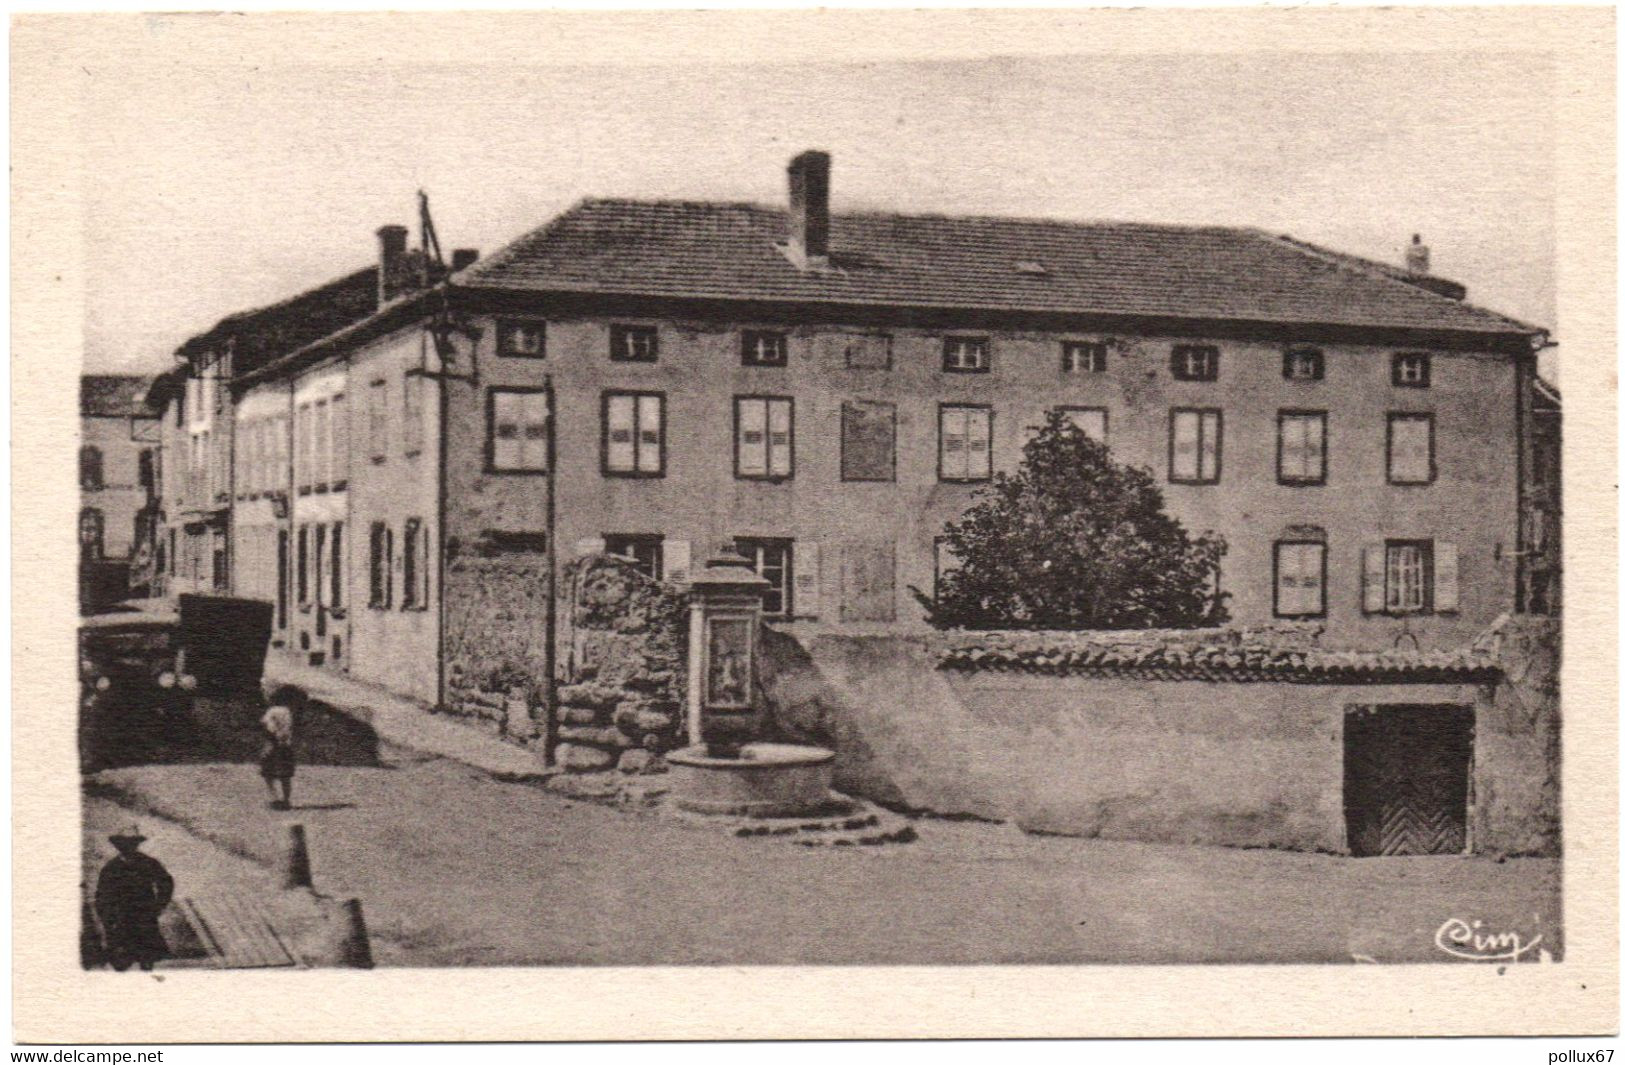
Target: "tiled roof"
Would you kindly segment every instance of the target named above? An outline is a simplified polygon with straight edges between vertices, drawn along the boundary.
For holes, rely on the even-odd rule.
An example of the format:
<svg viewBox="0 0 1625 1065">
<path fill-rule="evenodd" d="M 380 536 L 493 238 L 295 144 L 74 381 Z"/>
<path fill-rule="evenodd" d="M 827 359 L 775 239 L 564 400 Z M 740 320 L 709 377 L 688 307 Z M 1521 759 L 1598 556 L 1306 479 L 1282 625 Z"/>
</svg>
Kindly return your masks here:
<svg viewBox="0 0 1625 1065">
<path fill-rule="evenodd" d="M 185 358 L 214 351 L 230 341 L 234 344 L 235 371 L 240 374 L 262 366 L 279 356 L 298 349 L 373 313 L 378 307 L 377 268 L 370 266 L 272 305 L 227 316 L 206 332 L 189 339 L 176 352 Z"/>
<path fill-rule="evenodd" d="M 1495 680 L 1500 672 L 1493 648 L 1471 647 L 1448 651 L 1401 650 L 1367 651 L 1324 649 L 1317 645 L 1318 630 L 1294 625 L 1255 630 L 1177 630 L 1106 632 L 957 632 L 944 635 L 939 656 L 940 668 L 964 671 L 988 670 L 1053 674 L 1083 674 L 1163 680 L 1364 684 L 1403 682 L 1468 683 Z"/>
<path fill-rule="evenodd" d="M 1419 287 L 1388 267 L 1251 229 L 932 215 L 842 214 L 831 217 L 830 268 L 799 269 L 779 248 L 788 232 L 786 211 L 751 204 L 589 199 L 454 278 L 464 286 L 509 290 L 942 308 L 1395 328 L 1501 334 L 1538 332 L 1532 327 Z"/>
<path fill-rule="evenodd" d="M 144 402 L 147 379 L 142 376 L 120 375 L 82 375 L 81 380 L 81 415 L 89 417 L 157 417 L 158 413 Z"/>
</svg>

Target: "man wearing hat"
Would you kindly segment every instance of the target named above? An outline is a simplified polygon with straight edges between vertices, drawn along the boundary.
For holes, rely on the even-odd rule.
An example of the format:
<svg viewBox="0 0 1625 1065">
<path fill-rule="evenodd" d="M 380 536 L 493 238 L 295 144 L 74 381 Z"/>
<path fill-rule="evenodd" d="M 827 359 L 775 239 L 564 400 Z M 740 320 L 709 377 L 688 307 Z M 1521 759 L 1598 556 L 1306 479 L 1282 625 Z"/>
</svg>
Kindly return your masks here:
<svg viewBox="0 0 1625 1065">
<path fill-rule="evenodd" d="M 138 850 L 146 838 L 134 825 L 108 836 L 118 853 L 104 865 L 98 878 L 95 896 L 95 910 L 104 930 L 107 954 L 111 965 L 116 971 L 125 971 L 133 961 L 144 971 L 152 970 L 156 961 L 170 954 L 159 927 L 159 916 L 173 897 L 174 881 L 160 861 Z"/>
</svg>

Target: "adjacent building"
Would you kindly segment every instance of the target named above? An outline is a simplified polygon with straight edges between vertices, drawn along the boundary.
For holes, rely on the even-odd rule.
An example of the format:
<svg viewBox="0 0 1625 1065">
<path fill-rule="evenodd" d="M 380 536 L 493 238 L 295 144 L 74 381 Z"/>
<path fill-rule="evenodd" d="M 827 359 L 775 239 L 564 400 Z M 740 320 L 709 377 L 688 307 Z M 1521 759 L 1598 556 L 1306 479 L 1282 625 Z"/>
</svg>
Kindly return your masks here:
<svg viewBox="0 0 1625 1065">
<path fill-rule="evenodd" d="M 183 344 L 175 353 L 177 367 L 152 381 L 149 401 L 162 412 L 164 483 L 159 536 L 168 562 L 163 577 L 166 593 L 228 593 L 279 600 L 279 616 L 286 615 L 285 579 L 277 576 L 291 547 L 278 534 L 287 530 L 287 479 L 294 448 L 292 417 L 295 401 L 285 387 L 279 400 L 258 399 L 245 409 L 238 406 L 237 380 L 296 350 L 363 319 L 400 293 L 423 288 L 430 281 L 424 256 L 407 250 L 406 227 L 394 225 L 381 228 L 379 262 L 275 304 L 230 316 Z M 328 427 L 348 425 L 340 397 L 324 396 L 322 406 Z M 326 414 L 330 403 L 340 411 L 336 418 Z"/>
<path fill-rule="evenodd" d="M 82 597 L 101 603 L 146 593 L 156 565 L 157 500 L 160 492 L 158 413 L 147 404 L 145 379 L 130 375 L 85 375 L 81 377 L 79 475 L 81 499 L 78 534 Z"/>
<path fill-rule="evenodd" d="M 1468 304 L 1461 286 L 1431 274 L 1419 240 L 1403 266 L 1384 265 L 1252 229 L 831 212 L 829 156 L 808 151 L 790 163 L 788 206 L 589 199 L 478 264 L 463 255 L 444 284 L 378 295 L 369 312 L 229 374 L 233 483 L 204 502 L 233 504 L 227 553 L 228 585 L 277 604 L 278 640 L 293 653 L 443 705 L 470 693 L 545 687 L 567 561 L 598 550 L 626 556 L 654 577 L 678 580 L 719 546 L 740 550 L 770 585 L 766 610 L 779 626 L 891 632 L 924 624 L 910 588 L 928 593 L 945 565 L 938 537 L 996 471 L 1015 469 L 1028 433 L 1057 406 L 1126 462 L 1154 471 L 1173 513 L 1194 533 L 1213 530 L 1229 542 L 1220 588 L 1237 623 L 1307 618 L 1325 625 L 1329 642 L 1369 648 L 1463 646 L 1535 585 L 1528 501 L 1543 330 Z M 381 278 L 405 243 L 383 233 Z"/>
<path fill-rule="evenodd" d="M 1561 398 L 1556 388 L 1537 376 L 1530 389 L 1527 446 L 1528 476 L 1524 479 L 1523 508 L 1524 522 L 1525 580 L 1518 609 L 1536 615 L 1557 615 L 1562 609 L 1562 445 Z"/>
</svg>

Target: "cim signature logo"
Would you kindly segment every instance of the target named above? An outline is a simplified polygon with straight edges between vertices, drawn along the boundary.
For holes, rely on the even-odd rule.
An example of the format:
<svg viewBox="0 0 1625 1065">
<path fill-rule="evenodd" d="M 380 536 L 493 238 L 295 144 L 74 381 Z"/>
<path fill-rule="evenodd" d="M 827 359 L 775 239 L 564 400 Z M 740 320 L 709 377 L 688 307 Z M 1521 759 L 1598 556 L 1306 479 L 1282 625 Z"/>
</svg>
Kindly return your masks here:
<svg viewBox="0 0 1625 1065">
<path fill-rule="evenodd" d="M 1515 961 L 1539 945 L 1544 936 L 1538 934 L 1525 943 L 1517 932 L 1483 931 L 1483 920 L 1468 921 L 1453 917 L 1444 922 L 1435 934 L 1435 944 L 1441 951 L 1454 957 L 1475 961 Z"/>
</svg>

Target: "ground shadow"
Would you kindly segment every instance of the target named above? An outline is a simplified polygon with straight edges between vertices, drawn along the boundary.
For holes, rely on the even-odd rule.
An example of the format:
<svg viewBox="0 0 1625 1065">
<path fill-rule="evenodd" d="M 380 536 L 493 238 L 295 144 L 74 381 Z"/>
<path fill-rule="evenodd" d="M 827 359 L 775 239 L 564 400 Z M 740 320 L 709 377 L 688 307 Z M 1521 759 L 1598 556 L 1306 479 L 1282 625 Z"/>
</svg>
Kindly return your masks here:
<svg viewBox="0 0 1625 1065">
<path fill-rule="evenodd" d="M 157 706 L 139 699 L 117 701 L 109 699 L 83 709 L 80 722 L 80 742 L 83 767 L 87 772 L 134 765 L 213 762 L 256 763 L 265 742 L 258 720 L 265 710 L 263 699 L 251 693 L 237 696 L 205 695 Z M 379 767 L 379 738 L 370 725 L 314 700 L 301 711 L 296 726 L 296 753 L 300 765 Z"/>
</svg>

